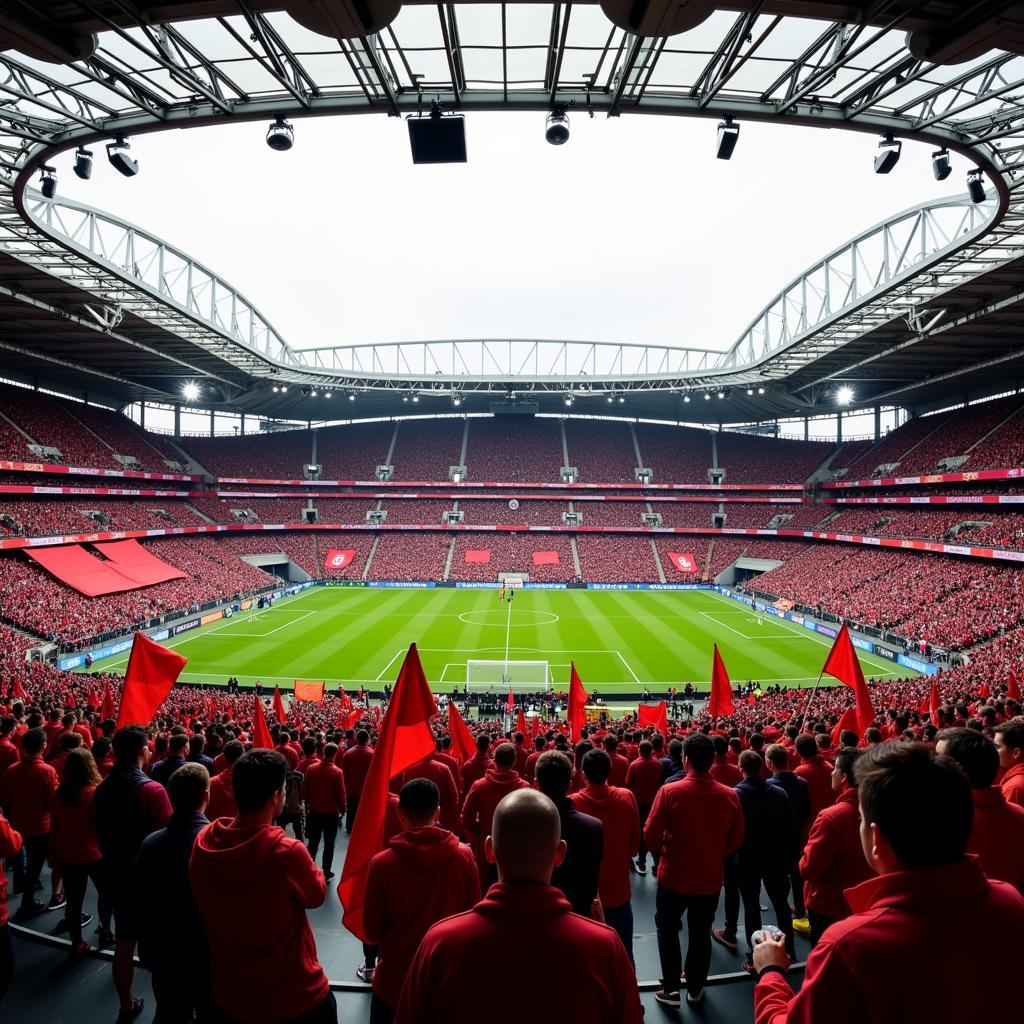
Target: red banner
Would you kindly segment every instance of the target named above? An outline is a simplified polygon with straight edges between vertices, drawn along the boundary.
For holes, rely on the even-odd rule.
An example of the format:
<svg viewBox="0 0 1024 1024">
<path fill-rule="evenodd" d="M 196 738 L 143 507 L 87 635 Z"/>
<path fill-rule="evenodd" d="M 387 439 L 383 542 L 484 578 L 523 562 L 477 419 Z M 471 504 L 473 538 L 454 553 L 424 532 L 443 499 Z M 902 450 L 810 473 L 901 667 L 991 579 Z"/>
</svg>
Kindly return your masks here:
<svg viewBox="0 0 1024 1024">
<path fill-rule="evenodd" d="M 692 553 L 677 553 L 669 552 L 668 557 L 676 570 L 681 573 L 691 574 L 697 572 L 697 563 Z"/>
<path fill-rule="evenodd" d="M 558 551 L 535 551 L 532 556 L 533 564 L 538 566 L 543 565 L 556 565 L 560 563 L 560 559 Z"/>
<path fill-rule="evenodd" d="M 470 549 L 465 552 L 465 558 L 464 560 L 466 564 L 486 564 L 490 562 L 491 552 L 489 549 Z"/>
<path fill-rule="evenodd" d="M 324 699 L 325 681 L 294 680 L 294 697 L 296 701 L 320 702 Z"/>
<path fill-rule="evenodd" d="M 324 564 L 324 568 L 331 570 L 340 570 L 345 568 L 350 565 L 356 553 L 355 549 L 332 549 L 328 551 Z"/>
</svg>

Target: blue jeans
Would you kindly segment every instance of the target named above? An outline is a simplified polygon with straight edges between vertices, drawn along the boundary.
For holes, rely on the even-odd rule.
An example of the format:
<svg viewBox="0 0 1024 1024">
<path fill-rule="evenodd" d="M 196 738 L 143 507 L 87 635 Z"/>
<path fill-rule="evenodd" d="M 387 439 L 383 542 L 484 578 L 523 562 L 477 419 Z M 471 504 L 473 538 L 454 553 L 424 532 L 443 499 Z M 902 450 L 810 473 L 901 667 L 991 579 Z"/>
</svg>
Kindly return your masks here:
<svg viewBox="0 0 1024 1024">
<path fill-rule="evenodd" d="M 616 931 L 626 949 L 635 971 L 635 964 L 633 948 L 633 915 L 631 903 L 627 902 L 616 907 L 604 908 L 605 923 Z"/>
</svg>

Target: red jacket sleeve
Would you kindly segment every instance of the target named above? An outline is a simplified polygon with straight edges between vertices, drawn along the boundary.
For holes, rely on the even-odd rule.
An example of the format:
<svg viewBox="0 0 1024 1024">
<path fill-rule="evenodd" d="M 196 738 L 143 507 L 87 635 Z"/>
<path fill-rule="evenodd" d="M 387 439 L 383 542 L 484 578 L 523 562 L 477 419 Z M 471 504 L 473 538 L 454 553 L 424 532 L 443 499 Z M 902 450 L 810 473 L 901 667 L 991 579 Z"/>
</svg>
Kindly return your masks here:
<svg viewBox="0 0 1024 1024">
<path fill-rule="evenodd" d="M 872 1016 L 865 1001 L 863 985 L 855 978 L 840 951 L 832 943 L 822 940 L 812 951 L 807 962 L 804 984 L 796 995 L 785 978 L 773 971 L 758 980 L 754 992 L 754 1024 L 819 1024 L 823 1021 L 833 1024 L 861 1024 Z"/>
<path fill-rule="evenodd" d="M 22 845 L 22 838 L 21 834 L 12 828 L 4 816 L 0 812 L 0 857 L 7 858 L 12 858 L 18 853 Z"/>
<path fill-rule="evenodd" d="M 291 840 L 290 848 L 287 853 L 287 865 L 284 873 L 289 882 L 295 898 L 299 905 L 307 909 L 313 909 L 322 905 L 326 896 L 326 883 L 322 870 L 314 864 L 304 844 L 296 840 Z"/>
<path fill-rule="evenodd" d="M 630 820 L 630 829 L 628 839 L 628 849 L 631 856 L 635 856 L 639 850 L 641 835 L 641 830 L 639 814 L 637 803 L 634 795 L 630 791 L 629 796 L 629 804 L 632 810 L 632 816 Z"/>
<path fill-rule="evenodd" d="M 462 829 L 465 836 L 471 841 L 475 839 L 479 831 L 478 788 L 474 782 L 467 794 L 462 815 Z"/>
<path fill-rule="evenodd" d="M 143 809 L 149 814 L 153 831 L 166 827 L 172 811 L 170 801 L 164 786 L 158 783 L 148 782 L 141 787 L 139 799 Z"/>
<path fill-rule="evenodd" d="M 807 881 L 816 882 L 830 869 L 839 853 L 838 834 L 828 827 L 828 818 L 820 813 L 811 828 L 799 866 L 801 876 Z"/>
<path fill-rule="evenodd" d="M 661 789 L 656 796 L 644 830 L 646 845 L 653 854 L 660 854 L 663 844 L 665 828 L 665 790 Z"/>
<path fill-rule="evenodd" d="M 442 1024 L 442 1018 L 436 1014 L 432 1001 L 436 988 L 431 981 L 430 953 L 432 946 L 428 932 L 420 944 L 406 977 L 394 1020 L 394 1024 Z"/>
</svg>

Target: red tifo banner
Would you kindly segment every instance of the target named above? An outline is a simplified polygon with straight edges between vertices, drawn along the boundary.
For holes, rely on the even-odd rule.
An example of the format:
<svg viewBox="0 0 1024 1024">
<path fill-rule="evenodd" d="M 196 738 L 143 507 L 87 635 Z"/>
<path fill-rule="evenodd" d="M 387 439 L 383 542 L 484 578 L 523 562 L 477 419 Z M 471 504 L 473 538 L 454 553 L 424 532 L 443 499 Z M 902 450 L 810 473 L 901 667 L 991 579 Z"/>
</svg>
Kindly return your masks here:
<svg viewBox="0 0 1024 1024">
<path fill-rule="evenodd" d="M 185 577 L 184 573 L 153 556 L 134 540 L 96 546 L 109 557 L 101 560 L 80 545 L 26 549 L 29 556 L 63 582 L 87 596 L 93 597 L 136 589 L 172 579 Z"/>
<path fill-rule="evenodd" d="M 669 552 L 668 556 L 673 566 L 678 572 L 691 574 L 697 572 L 697 563 L 692 553 L 679 553 Z"/>
<path fill-rule="evenodd" d="M 328 551 L 324 564 L 324 569 L 335 570 L 340 570 L 350 565 L 356 553 L 355 549 L 332 549 Z"/>
<path fill-rule="evenodd" d="M 559 551 L 534 551 L 532 557 L 534 565 L 556 565 L 560 563 Z"/>
<path fill-rule="evenodd" d="M 324 698 L 325 682 L 321 681 L 295 680 L 294 685 L 294 697 L 297 701 L 316 702 L 322 702 Z"/>
<path fill-rule="evenodd" d="M 490 549 L 466 549 L 464 560 L 466 564 L 485 564 L 489 563 L 491 557 L 491 553 Z"/>
</svg>

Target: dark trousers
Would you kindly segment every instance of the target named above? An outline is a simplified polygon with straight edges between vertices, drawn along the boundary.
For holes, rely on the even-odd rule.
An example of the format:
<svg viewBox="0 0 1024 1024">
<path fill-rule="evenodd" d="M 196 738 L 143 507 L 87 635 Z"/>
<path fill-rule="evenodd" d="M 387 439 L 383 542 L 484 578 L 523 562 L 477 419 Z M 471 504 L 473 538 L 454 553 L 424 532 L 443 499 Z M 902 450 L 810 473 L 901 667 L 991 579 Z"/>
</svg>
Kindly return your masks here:
<svg viewBox="0 0 1024 1024">
<path fill-rule="evenodd" d="M 724 908 L 725 918 L 724 929 L 728 937 L 734 940 L 737 934 L 740 903 L 740 892 L 739 888 L 736 856 L 734 852 L 726 857 L 723 868 Z"/>
<path fill-rule="evenodd" d="M 799 857 L 792 864 L 789 871 L 789 876 L 793 909 L 796 917 L 805 917 L 807 914 L 803 896 L 803 883 L 799 869 Z"/>
<path fill-rule="evenodd" d="M 14 963 L 13 947 L 11 939 L 10 925 L 6 924 L 0 928 L 0 1004 L 2 1004 L 13 975 Z"/>
<path fill-rule="evenodd" d="M 303 821 L 301 813 L 285 812 L 275 820 L 275 824 L 285 830 L 288 824 L 292 824 L 295 837 L 299 842 L 304 842 Z"/>
<path fill-rule="evenodd" d="M 364 963 L 367 968 L 374 968 L 376 964 L 378 955 L 379 947 L 377 944 L 369 944 L 364 942 L 362 945 L 364 956 Z"/>
<path fill-rule="evenodd" d="M 208 978 L 199 978 L 196 971 L 187 967 L 168 968 L 153 967 L 151 979 L 156 1005 L 153 1024 L 191 1024 L 194 1018 L 200 1024 L 206 1024 L 210 1017 L 210 988 Z"/>
<path fill-rule="evenodd" d="M 322 837 L 324 845 L 322 866 L 325 874 L 329 874 L 332 868 L 335 845 L 339 822 L 339 813 L 328 813 L 308 812 L 306 820 L 306 826 L 308 837 L 308 848 L 311 858 L 315 861 Z"/>
<path fill-rule="evenodd" d="M 384 1003 L 375 993 L 371 997 L 369 1024 L 393 1024 L 396 1014 L 397 1008 L 393 1008 Z"/>
<path fill-rule="evenodd" d="M 762 925 L 760 906 L 760 896 L 762 883 L 776 916 L 777 925 L 785 936 L 786 949 L 791 958 L 795 958 L 794 940 L 789 902 L 789 879 L 787 866 L 768 867 L 753 865 L 737 864 L 737 878 L 744 911 L 744 923 L 746 934 L 748 954 L 752 951 L 751 937 Z"/>
<path fill-rule="evenodd" d="M 24 860 L 16 859 L 14 865 L 14 888 L 21 889 L 23 904 L 35 899 L 35 888 L 40 878 L 47 859 L 49 844 L 49 833 L 25 839 L 23 844 Z"/>
<path fill-rule="evenodd" d="M 98 910 L 101 926 L 110 928 L 111 906 L 106 873 L 102 860 L 89 864 L 61 864 L 66 902 L 65 917 L 71 942 L 74 944 L 82 941 L 81 915 L 88 882 L 91 879 L 96 890 L 98 899 Z"/>
<path fill-rule="evenodd" d="M 346 801 L 346 810 L 345 827 L 347 833 L 351 833 L 354 824 L 359 803 L 359 796 L 349 795 Z"/>
<path fill-rule="evenodd" d="M 633 948 L 633 931 L 634 921 L 631 903 L 628 902 L 616 907 L 604 908 L 605 923 L 616 931 L 623 943 L 629 956 L 630 961 L 635 970 L 635 964 Z"/>
<path fill-rule="evenodd" d="M 686 988 L 694 996 L 703 990 L 709 972 L 711 956 L 711 930 L 718 904 L 719 894 L 705 895 L 689 895 L 676 893 L 659 884 L 657 891 L 655 922 L 662 975 L 662 986 L 667 991 L 678 992 L 683 968 L 680 940 L 683 914 L 687 914 L 688 936 L 685 962 Z"/>
<path fill-rule="evenodd" d="M 808 910 L 807 915 L 810 927 L 810 936 L 812 945 L 817 945 L 825 931 L 834 923 L 834 919 L 827 917 L 812 910 Z"/>
<path fill-rule="evenodd" d="M 645 866 L 648 853 L 644 831 L 651 809 L 651 804 L 646 804 L 638 807 L 641 827 L 640 836 L 640 842 L 637 859 L 641 866 Z M 655 872 L 656 874 L 658 863 L 658 857 L 652 853 L 652 858 Z"/>
<path fill-rule="evenodd" d="M 332 991 L 317 1007 L 303 1014 L 277 1022 L 275 1024 L 337 1024 L 337 1004 Z M 209 1016 L 210 1024 L 245 1024 L 213 1006 Z"/>
</svg>

